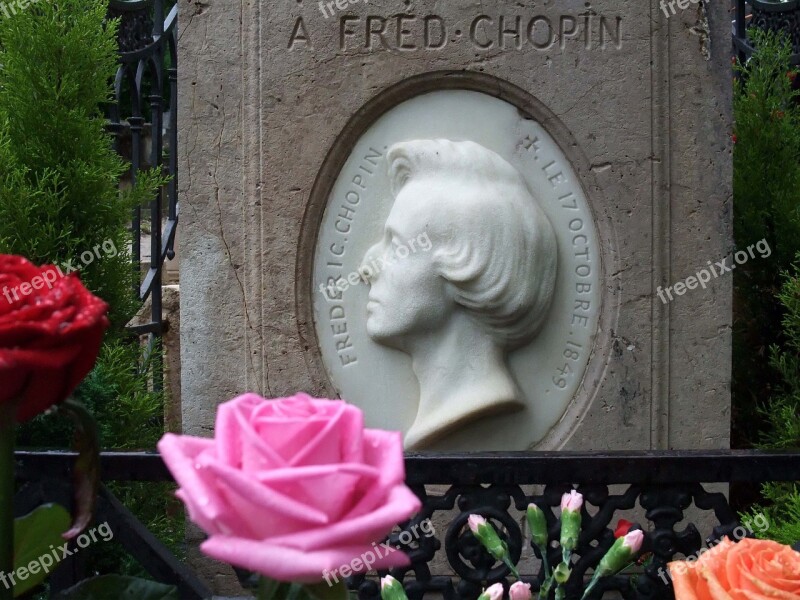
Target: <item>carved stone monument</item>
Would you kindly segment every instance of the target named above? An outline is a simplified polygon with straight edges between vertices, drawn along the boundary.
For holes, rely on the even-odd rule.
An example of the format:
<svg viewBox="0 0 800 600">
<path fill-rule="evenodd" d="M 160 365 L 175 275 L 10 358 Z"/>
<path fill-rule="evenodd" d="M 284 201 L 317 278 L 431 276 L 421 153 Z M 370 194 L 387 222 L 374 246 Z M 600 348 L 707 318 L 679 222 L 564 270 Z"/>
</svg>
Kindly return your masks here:
<svg viewBox="0 0 800 600">
<path fill-rule="evenodd" d="M 730 253 L 731 184 L 728 13 L 724 3 L 696 4 L 674 15 L 660 10 L 658 0 L 612 0 L 530 3 L 409 0 L 244 2 L 235 6 L 211 0 L 186 10 L 181 31 L 181 329 L 184 432 L 210 433 L 216 404 L 247 390 L 275 397 L 302 390 L 315 395 L 344 398 L 364 408 L 369 426 L 403 430 L 407 449 L 427 451 L 694 448 L 724 447 L 728 443 L 731 281 L 722 276 L 667 303 L 656 293 Z"/>
<path fill-rule="evenodd" d="M 331 187 L 317 237 L 312 279 L 320 293 L 313 296 L 315 330 L 326 372 L 338 394 L 365 408 L 369 419 L 380 427 L 404 429 L 408 449 L 464 449 L 479 433 L 486 448 L 523 449 L 541 443 L 571 404 L 585 370 L 598 325 L 601 271 L 598 231 L 577 175 L 556 142 L 535 120 L 525 118 L 516 105 L 483 92 L 456 89 L 423 93 L 391 109 L 364 133 Z M 475 86 L 496 84 L 485 76 L 471 76 Z"/>
</svg>

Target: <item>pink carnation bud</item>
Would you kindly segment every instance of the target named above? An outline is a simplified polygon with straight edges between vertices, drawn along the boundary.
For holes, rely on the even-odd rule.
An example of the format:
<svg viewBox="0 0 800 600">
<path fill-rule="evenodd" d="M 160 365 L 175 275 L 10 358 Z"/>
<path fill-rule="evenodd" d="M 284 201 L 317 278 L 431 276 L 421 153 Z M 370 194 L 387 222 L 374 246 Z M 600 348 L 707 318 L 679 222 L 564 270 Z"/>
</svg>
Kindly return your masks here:
<svg viewBox="0 0 800 600">
<path fill-rule="evenodd" d="M 475 514 L 471 514 L 468 518 L 468 525 L 470 529 L 473 533 L 478 533 L 478 527 L 486 524 L 486 519 L 480 515 Z"/>
<path fill-rule="evenodd" d="M 638 553 L 642 546 L 644 538 L 644 533 L 640 530 L 633 530 L 626 534 L 623 539 L 623 545 L 630 548 L 632 554 Z"/>
<path fill-rule="evenodd" d="M 504 589 L 502 583 L 495 583 L 489 587 L 480 595 L 479 600 L 503 600 L 504 593 Z"/>
<path fill-rule="evenodd" d="M 509 592 L 510 600 L 531 600 L 532 596 L 531 589 L 531 585 L 518 581 L 510 586 Z"/>
<path fill-rule="evenodd" d="M 583 504 L 583 495 L 572 489 L 569 493 L 565 493 L 562 497 L 561 506 L 561 510 L 563 511 L 570 510 L 568 511 L 579 512 Z"/>
</svg>

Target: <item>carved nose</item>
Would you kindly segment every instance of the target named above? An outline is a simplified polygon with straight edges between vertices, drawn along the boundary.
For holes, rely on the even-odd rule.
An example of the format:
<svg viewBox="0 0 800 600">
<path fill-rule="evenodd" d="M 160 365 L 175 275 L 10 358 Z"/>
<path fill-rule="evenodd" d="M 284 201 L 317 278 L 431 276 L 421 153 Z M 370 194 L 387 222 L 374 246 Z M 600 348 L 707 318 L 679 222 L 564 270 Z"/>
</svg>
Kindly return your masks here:
<svg viewBox="0 0 800 600">
<path fill-rule="evenodd" d="M 367 251 L 359 268 L 359 271 L 367 285 L 371 285 L 373 281 L 378 277 L 379 270 L 376 266 L 376 257 L 379 256 L 381 244 L 375 244 Z"/>
</svg>

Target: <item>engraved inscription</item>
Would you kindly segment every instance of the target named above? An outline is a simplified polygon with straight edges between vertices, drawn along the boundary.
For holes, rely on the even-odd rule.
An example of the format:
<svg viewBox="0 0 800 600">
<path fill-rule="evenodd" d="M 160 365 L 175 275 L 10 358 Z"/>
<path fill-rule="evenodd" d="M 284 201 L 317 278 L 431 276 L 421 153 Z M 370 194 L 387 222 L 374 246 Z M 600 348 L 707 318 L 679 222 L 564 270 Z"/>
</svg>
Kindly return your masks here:
<svg viewBox="0 0 800 600">
<path fill-rule="evenodd" d="M 599 49 L 603 50 L 609 47 L 620 48 L 622 42 L 621 17 L 610 18 L 590 11 L 576 15 L 561 15 L 553 18 L 543 15 L 537 15 L 532 17 L 479 15 L 472 22 L 469 29 L 469 39 L 475 47 L 484 50 L 499 49 L 523 49 L 527 44 L 537 50 L 550 50 L 558 43 L 560 49 L 565 50 L 569 40 L 579 40 L 585 50 Z"/>
<path fill-rule="evenodd" d="M 343 367 L 355 364 L 359 361 L 348 331 L 348 315 L 342 302 L 344 290 L 358 282 L 348 281 L 348 271 L 345 271 L 345 262 L 348 256 L 348 245 L 357 211 L 370 179 L 375 175 L 379 162 L 383 157 L 383 151 L 370 147 L 358 165 L 356 171 L 349 180 L 349 184 L 335 207 L 333 226 L 335 237 L 327 246 L 325 254 L 324 282 L 319 285 L 320 291 L 331 304 L 327 315 L 332 333 L 331 343 Z"/>
<path fill-rule="evenodd" d="M 420 17 L 413 14 L 400 14 L 389 17 L 371 15 L 364 18 L 350 15 L 341 17 L 339 24 L 339 50 L 346 50 L 353 47 L 360 47 L 370 50 L 383 49 L 387 50 L 412 51 L 423 49 L 436 50 L 444 47 L 447 43 L 447 30 L 444 19 L 436 15 Z"/>
<path fill-rule="evenodd" d="M 585 51 L 620 50 L 623 42 L 623 17 L 598 13 L 588 6 L 584 12 L 570 14 L 479 14 L 463 22 L 449 21 L 437 14 L 421 15 L 410 13 L 386 15 L 369 14 L 365 15 L 345 14 L 323 26 L 338 26 L 338 50 L 342 52 L 358 50 L 404 52 L 437 51 L 451 44 L 470 44 L 476 51 L 516 50 L 532 49 L 540 51 L 581 49 Z M 289 50 L 313 47 L 311 35 L 303 18 L 299 17 L 294 24 L 288 45 Z"/>
</svg>

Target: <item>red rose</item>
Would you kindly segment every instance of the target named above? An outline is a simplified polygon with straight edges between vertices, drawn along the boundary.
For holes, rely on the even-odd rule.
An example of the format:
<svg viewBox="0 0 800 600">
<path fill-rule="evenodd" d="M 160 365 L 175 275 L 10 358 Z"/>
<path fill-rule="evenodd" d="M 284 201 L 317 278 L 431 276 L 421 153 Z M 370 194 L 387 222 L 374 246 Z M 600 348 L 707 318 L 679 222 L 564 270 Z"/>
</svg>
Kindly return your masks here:
<svg viewBox="0 0 800 600">
<path fill-rule="evenodd" d="M 93 367 L 102 343 L 103 334 L 109 323 L 106 317 L 108 306 L 84 287 L 76 275 L 63 276 L 56 266 L 37 267 L 21 257 L 0 254 L 0 405 L 21 400 L 16 415 L 17 421 L 24 422 L 66 399 Z"/>
<path fill-rule="evenodd" d="M 631 522 L 624 519 L 620 519 L 617 524 L 614 534 L 615 538 L 620 538 L 625 536 L 630 530 L 634 523 Z"/>
</svg>

